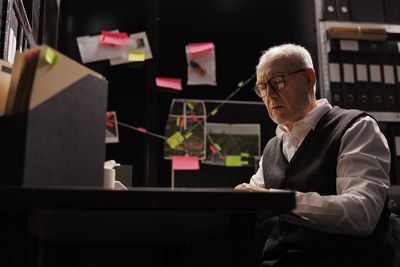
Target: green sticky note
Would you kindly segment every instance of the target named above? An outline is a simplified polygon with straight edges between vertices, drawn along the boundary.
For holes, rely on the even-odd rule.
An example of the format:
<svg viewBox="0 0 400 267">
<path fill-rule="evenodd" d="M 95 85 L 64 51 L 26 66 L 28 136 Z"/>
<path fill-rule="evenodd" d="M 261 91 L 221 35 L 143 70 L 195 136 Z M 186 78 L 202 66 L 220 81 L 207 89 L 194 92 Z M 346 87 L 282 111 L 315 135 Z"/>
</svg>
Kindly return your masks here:
<svg viewBox="0 0 400 267">
<path fill-rule="evenodd" d="M 180 117 L 178 117 L 176 121 L 176 126 L 180 126 Z"/>
<path fill-rule="evenodd" d="M 244 83 L 243 81 L 242 81 L 238 83 L 238 87 L 242 87 Z"/>
<path fill-rule="evenodd" d="M 227 155 L 225 158 L 225 162 L 226 166 L 231 167 L 243 166 L 242 165 L 241 156 L 239 155 Z"/>
<path fill-rule="evenodd" d="M 173 149 L 178 146 L 178 145 L 184 141 L 184 138 L 180 132 L 176 132 L 176 133 L 172 135 L 172 136 L 167 139 L 167 142 L 172 149 Z"/>
<path fill-rule="evenodd" d="M 52 49 L 48 48 L 47 48 L 45 52 L 45 56 L 44 57 L 46 62 L 54 66 L 57 66 L 59 57 Z"/>
<path fill-rule="evenodd" d="M 218 112 L 218 109 L 214 109 L 211 113 L 211 115 L 215 116 L 214 115 Z"/>
<path fill-rule="evenodd" d="M 194 107 L 189 101 L 187 104 L 190 109 L 193 110 L 194 108 Z"/>
<path fill-rule="evenodd" d="M 145 55 L 144 51 L 130 51 L 128 55 L 128 60 L 134 62 L 141 62 L 145 61 Z"/>
<path fill-rule="evenodd" d="M 214 147 L 218 150 L 221 151 L 221 147 L 216 143 L 214 143 Z"/>
<path fill-rule="evenodd" d="M 185 134 L 185 139 L 191 138 L 189 137 L 192 136 L 192 132 L 187 132 L 189 133 Z"/>
<path fill-rule="evenodd" d="M 243 157 L 250 157 L 250 154 L 248 153 L 241 153 L 240 155 Z"/>
</svg>

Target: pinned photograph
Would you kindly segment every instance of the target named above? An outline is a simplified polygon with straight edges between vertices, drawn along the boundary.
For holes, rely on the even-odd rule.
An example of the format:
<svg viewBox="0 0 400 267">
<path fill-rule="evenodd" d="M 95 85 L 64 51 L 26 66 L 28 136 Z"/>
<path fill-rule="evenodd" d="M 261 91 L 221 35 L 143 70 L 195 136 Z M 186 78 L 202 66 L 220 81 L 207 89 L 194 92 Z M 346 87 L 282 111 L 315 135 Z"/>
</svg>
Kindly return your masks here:
<svg viewBox="0 0 400 267">
<path fill-rule="evenodd" d="M 187 70 L 187 85 L 210 85 L 217 86 L 216 77 L 215 47 L 211 41 L 207 43 L 191 43 L 185 46 L 186 56 L 188 69 Z"/>
<path fill-rule="evenodd" d="M 130 34 L 123 49 L 124 49 L 124 51 L 123 56 L 116 58 L 114 58 L 110 59 L 110 65 L 116 65 L 129 63 L 133 62 L 129 59 L 129 53 L 133 51 L 142 51 L 144 52 L 145 60 L 151 59 L 152 58 L 152 54 L 149 42 L 145 31 L 141 32 L 135 33 L 134 34 Z"/>
<path fill-rule="evenodd" d="M 195 156 L 201 159 L 205 159 L 205 153 L 206 149 L 205 145 L 206 127 L 206 114 L 205 105 L 202 100 L 178 99 L 173 99 L 171 105 L 167 121 L 165 127 L 165 131 L 164 135 L 168 137 L 168 138 L 164 144 L 164 159 L 170 159 L 174 156 Z"/>
<path fill-rule="evenodd" d="M 207 135 L 209 136 L 207 144 L 207 157 L 201 162 L 204 164 L 232 167 L 251 167 L 255 165 L 255 158 L 260 155 L 260 124 L 238 124 L 216 123 L 207 122 Z"/>
<path fill-rule="evenodd" d="M 105 60 L 112 58 L 119 58 L 123 56 L 124 50 L 123 46 L 117 46 L 105 45 L 101 43 L 101 33 L 96 35 L 90 35 L 77 37 L 76 39 L 82 63 L 88 63 L 100 61 Z M 118 30 L 114 30 L 110 32 L 118 33 Z"/>
<path fill-rule="evenodd" d="M 106 143 L 117 143 L 119 142 L 118 127 L 116 112 L 114 111 L 109 111 L 111 112 L 107 112 L 106 123 Z"/>
</svg>

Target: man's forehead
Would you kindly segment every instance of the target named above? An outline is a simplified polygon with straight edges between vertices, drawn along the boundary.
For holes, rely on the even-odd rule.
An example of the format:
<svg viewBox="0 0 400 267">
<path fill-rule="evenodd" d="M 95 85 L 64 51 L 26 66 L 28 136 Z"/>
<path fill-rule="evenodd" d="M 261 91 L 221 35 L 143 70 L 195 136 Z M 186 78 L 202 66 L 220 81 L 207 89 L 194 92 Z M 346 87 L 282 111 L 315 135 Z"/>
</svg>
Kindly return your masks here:
<svg viewBox="0 0 400 267">
<path fill-rule="evenodd" d="M 271 76 L 276 73 L 283 73 L 289 71 L 290 71 L 291 65 L 288 59 L 284 57 L 280 57 L 278 58 L 274 58 L 268 61 L 265 66 L 263 76 Z"/>
</svg>

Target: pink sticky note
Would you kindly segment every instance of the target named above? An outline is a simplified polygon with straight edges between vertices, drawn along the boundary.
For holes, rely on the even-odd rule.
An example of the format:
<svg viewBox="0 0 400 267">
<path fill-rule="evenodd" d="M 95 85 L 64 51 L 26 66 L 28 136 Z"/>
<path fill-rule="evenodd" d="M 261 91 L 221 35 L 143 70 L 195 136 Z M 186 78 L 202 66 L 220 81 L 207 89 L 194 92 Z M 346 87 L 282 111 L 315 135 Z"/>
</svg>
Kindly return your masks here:
<svg viewBox="0 0 400 267">
<path fill-rule="evenodd" d="M 198 121 L 196 116 L 194 115 L 196 114 L 191 114 L 192 119 L 195 123 L 196 122 Z"/>
<path fill-rule="evenodd" d="M 115 45 L 119 46 L 123 46 L 125 45 L 128 38 L 128 36 L 126 33 L 120 32 L 122 33 L 116 32 L 103 31 L 101 32 L 100 43 L 105 44 Z"/>
<path fill-rule="evenodd" d="M 199 160 L 197 156 L 173 156 L 172 159 L 172 166 L 173 170 L 198 170 L 200 169 L 199 164 Z"/>
<path fill-rule="evenodd" d="M 184 118 L 182 118 L 180 122 L 180 127 L 181 129 L 184 125 Z"/>
<path fill-rule="evenodd" d="M 170 78 L 166 78 L 156 77 L 156 85 L 160 87 L 164 87 L 173 89 L 178 90 L 182 90 L 181 79 Z"/>
<path fill-rule="evenodd" d="M 215 149 L 211 144 L 209 147 L 210 149 L 213 153 L 214 154 L 216 154 L 217 153 Z"/>
<path fill-rule="evenodd" d="M 142 132 L 146 132 L 148 131 L 144 128 L 140 127 L 138 127 L 138 130 Z"/>
<path fill-rule="evenodd" d="M 188 45 L 190 54 L 195 54 L 205 52 L 214 48 L 215 47 L 213 43 L 212 42 L 209 42 L 205 43 L 191 43 Z"/>
</svg>

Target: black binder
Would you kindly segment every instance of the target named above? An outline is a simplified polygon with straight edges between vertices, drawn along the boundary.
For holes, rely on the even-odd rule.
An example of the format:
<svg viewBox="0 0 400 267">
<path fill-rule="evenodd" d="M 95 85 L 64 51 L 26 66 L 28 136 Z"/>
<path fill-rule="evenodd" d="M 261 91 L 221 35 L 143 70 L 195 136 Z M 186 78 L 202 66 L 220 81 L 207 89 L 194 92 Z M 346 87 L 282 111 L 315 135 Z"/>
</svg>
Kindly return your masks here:
<svg viewBox="0 0 400 267">
<path fill-rule="evenodd" d="M 359 41 L 360 52 L 366 54 L 368 59 L 368 71 L 369 77 L 368 90 L 370 95 L 371 107 L 371 111 L 385 111 L 385 99 L 383 77 L 382 60 L 381 58 L 385 51 L 385 46 L 384 42 L 376 41 Z"/>
<path fill-rule="evenodd" d="M 385 132 L 387 132 L 386 136 L 389 144 L 389 149 L 390 147 L 392 157 L 391 168 L 391 183 L 394 184 L 400 184 L 400 124 L 398 123 L 391 123 L 389 129 Z"/>
<path fill-rule="evenodd" d="M 385 20 L 384 13 L 383 4 L 382 0 L 351 0 L 350 2 L 351 12 L 351 16 L 353 21 L 366 22 L 384 22 Z"/>
<path fill-rule="evenodd" d="M 336 0 L 337 8 L 337 20 L 342 21 L 349 21 L 351 20 L 350 11 L 349 0 Z"/>
<path fill-rule="evenodd" d="M 330 85 L 331 99 L 332 105 L 337 106 L 343 107 L 342 86 L 342 77 L 340 69 L 340 60 L 332 54 L 330 54 L 329 59 L 329 75 Z"/>
<path fill-rule="evenodd" d="M 337 20 L 337 7 L 336 0 L 324 0 L 323 13 L 324 20 Z"/>
<path fill-rule="evenodd" d="M 386 42 L 386 48 L 385 52 L 382 56 L 383 74 L 384 88 L 385 106 L 385 110 L 390 112 L 394 112 L 398 111 L 399 107 L 399 102 L 398 104 L 399 96 L 396 87 L 396 78 L 395 74 L 394 61 L 393 59 L 395 55 L 392 42 Z"/>
<path fill-rule="evenodd" d="M 380 58 L 375 58 L 371 55 L 369 58 L 369 78 L 370 82 L 368 85 L 369 90 L 371 99 L 371 109 L 374 111 L 385 111 L 384 93 L 384 89 L 382 77 L 382 71 L 381 67 Z"/>
<path fill-rule="evenodd" d="M 367 111 L 371 110 L 370 95 L 369 96 L 368 85 L 368 62 L 366 54 L 358 53 L 354 56 L 355 67 L 356 71 L 355 70 L 356 81 L 357 101 L 357 105 L 358 109 L 362 110 Z"/>
<path fill-rule="evenodd" d="M 343 104 L 344 108 L 357 108 L 357 100 L 355 83 L 354 66 L 354 57 L 352 53 L 350 52 L 342 52 L 341 59 L 341 70 L 343 74 Z"/>
<path fill-rule="evenodd" d="M 329 39 L 329 47 L 327 48 L 328 52 L 329 70 L 329 77 L 330 87 L 331 101 L 332 105 L 337 106 L 343 107 L 342 84 L 342 74 L 340 70 L 340 45 L 338 39 Z"/>
<path fill-rule="evenodd" d="M 396 0 L 384 0 L 383 3 L 384 3 L 385 19 L 386 23 L 393 24 L 400 24 L 400 1 Z"/>
<path fill-rule="evenodd" d="M 342 76 L 342 86 L 343 108 L 357 108 L 357 96 L 355 84 L 354 65 L 354 55 L 358 52 L 359 48 L 358 41 L 356 40 L 341 40 L 340 38 L 339 43 L 340 65 Z"/>
<path fill-rule="evenodd" d="M 399 49 L 398 44 L 397 42 L 393 41 L 391 46 L 393 50 L 393 59 L 395 71 L 396 87 L 398 93 L 399 91 L 400 92 L 400 53 Z M 400 93 L 399 94 L 398 96 L 399 96 L 398 102 L 400 102 Z M 399 104 L 399 112 L 400 110 L 400 103 Z"/>
</svg>

